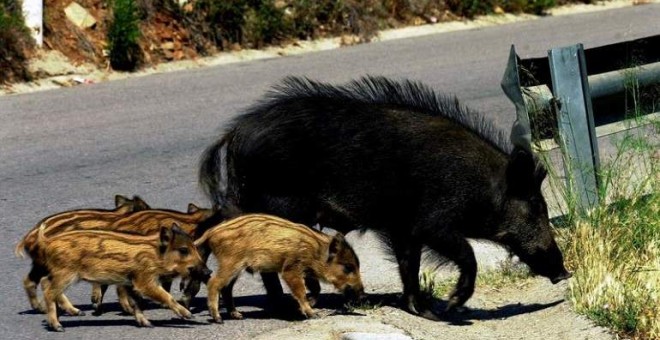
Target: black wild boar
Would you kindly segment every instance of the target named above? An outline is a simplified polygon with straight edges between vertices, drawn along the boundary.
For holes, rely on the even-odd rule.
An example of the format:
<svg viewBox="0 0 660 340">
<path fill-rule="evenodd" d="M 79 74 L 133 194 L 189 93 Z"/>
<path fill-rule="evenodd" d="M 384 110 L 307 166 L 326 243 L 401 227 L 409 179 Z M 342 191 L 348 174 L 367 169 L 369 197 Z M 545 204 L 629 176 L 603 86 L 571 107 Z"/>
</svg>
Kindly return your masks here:
<svg viewBox="0 0 660 340">
<path fill-rule="evenodd" d="M 35 261 L 48 276 L 43 282 L 44 296 L 46 305 L 48 326 L 55 331 L 64 331 L 58 320 L 55 301 L 62 296 L 67 287 L 79 280 L 102 284 L 114 284 L 128 286 L 137 293 L 167 306 L 182 318 L 191 318 L 191 314 L 187 309 L 176 302 L 174 298 L 157 283 L 160 276 L 179 276 L 186 277 L 200 273 L 207 275 L 211 274 L 194 246 L 192 238 L 175 225 L 171 227 L 162 227 L 159 234 L 147 236 L 96 230 L 69 231 L 46 238 L 46 226 L 42 225 L 38 232 L 39 255 L 40 261 Z M 135 318 L 140 326 L 152 326 L 133 299 L 131 302 Z M 81 311 L 69 305 L 68 314 L 79 315 Z"/>
<path fill-rule="evenodd" d="M 243 316 L 236 310 L 233 302 L 232 289 L 237 277 L 242 271 L 280 273 L 297 301 L 302 314 L 309 318 L 316 316 L 306 296 L 307 288 L 304 281 L 305 275 L 331 283 L 338 289 L 351 298 L 357 298 L 363 294 L 363 287 L 359 270 L 359 261 L 351 246 L 347 243 L 341 233 L 331 236 L 316 230 L 273 216 L 261 214 L 247 214 L 220 224 L 208 230 L 195 241 L 195 245 L 209 247 L 217 258 L 218 269 L 208 282 L 208 305 L 211 316 L 215 322 L 222 322 L 218 307 L 219 292 L 222 288 L 223 300 L 231 317 L 239 319 Z"/>
<path fill-rule="evenodd" d="M 140 197 L 134 196 L 132 200 L 121 195 L 115 195 L 115 201 L 116 209 L 112 210 L 92 209 L 84 209 L 67 211 L 49 216 L 43 219 L 25 235 L 23 239 L 15 246 L 15 255 L 24 259 L 26 252 L 33 259 L 33 265 L 31 271 L 25 278 L 23 282 L 30 303 L 33 308 L 40 311 L 45 312 L 45 306 L 38 302 L 37 291 L 37 286 L 45 273 L 39 271 L 40 266 L 35 266 L 34 262 L 38 257 L 38 248 L 37 237 L 40 227 L 44 226 L 46 235 L 50 236 L 55 234 L 78 229 L 93 229 L 102 228 L 121 218 L 129 215 L 134 212 L 145 210 L 150 208 Z M 62 295 L 60 303 L 67 305 L 66 309 L 71 310 L 72 306 L 66 297 Z"/>
<path fill-rule="evenodd" d="M 247 213 L 254 212 L 273 214 L 310 226 L 316 223 L 345 232 L 355 229 L 372 229 L 381 235 L 396 257 L 404 289 L 404 309 L 434 320 L 438 317 L 420 297 L 418 275 L 422 247 L 427 246 L 436 253 L 454 262 L 460 268 L 460 277 L 449 299 L 447 311 L 462 305 L 473 295 L 477 266 L 474 253 L 466 238 L 487 239 L 506 246 L 535 272 L 557 282 L 571 276 L 564 267 L 562 254 L 554 240 L 541 187 L 547 171 L 525 147 L 511 145 L 506 135 L 482 116 L 460 105 L 455 98 L 439 95 L 423 84 L 409 80 L 397 81 L 381 77 L 366 77 L 339 87 L 302 78 L 289 77 L 261 101 L 233 120 L 218 141 L 207 149 L 201 162 L 200 181 L 203 188 L 216 204 L 232 205 Z M 263 277 L 267 287 L 275 296 L 282 290 L 272 277 Z M 226 159 L 226 179 L 222 170 Z"/>
</svg>

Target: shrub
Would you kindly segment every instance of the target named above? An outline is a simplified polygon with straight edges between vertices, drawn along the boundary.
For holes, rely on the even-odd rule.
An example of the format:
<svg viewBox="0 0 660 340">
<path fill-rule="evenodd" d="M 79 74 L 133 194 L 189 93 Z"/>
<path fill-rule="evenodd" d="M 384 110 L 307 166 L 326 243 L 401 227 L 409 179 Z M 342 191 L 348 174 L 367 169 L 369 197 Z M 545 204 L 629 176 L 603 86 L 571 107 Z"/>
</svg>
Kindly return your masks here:
<svg viewBox="0 0 660 340">
<path fill-rule="evenodd" d="M 138 43 L 138 39 L 140 35 L 138 14 L 136 5 L 134 0 L 114 0 L 113 5 L 113 19 L 108 29 L 108 40 L 110 52 L 110 64 L 113 69 L 125 71 L 132 71 L 136 69 L 142 61 L 142 52 Z"/>
<path fill-rule="evenodd" d="M 259 48 L 266 44 L 271 44 L 291 36 L 293 32 L 292 21 L 285 18 L 285 13 L 284 8 L 277 8 L 272 0 L 260 0 L 256 1 L 251 1 L 250 5 L 244 16 L 243 37 L 243 41 L 246 45 Z"/>
<path fill-rule="evenodd" d="M 472 18 L 477 15 L 491 13 L 493 9 L 495 4 L 493 0 L 486 1 L 474 0 L 446 0 L 445 2 L 450 10 L 455 14 L 469 18 Z"/>
<path fill-rule="evenodd" d="M 548 9 L 556 6 L 555 0 L 503 0 L 505 1 L 500 1 L 500 5 L 505 11 L 510 12 L 518 13 L 523 12 L 527 13 L 542 14 Z"/>
<path fill-rule="evenodd" d="M 34 42 L 30 35 L 29 31 L 25 25 L 21 9 L 21 2 L 16 0 L 0 0 L 0 83 L 16 80 L 29 80 L 29 75 L 27 68 L 28 54 L 34 46 Z"/>
</svg>

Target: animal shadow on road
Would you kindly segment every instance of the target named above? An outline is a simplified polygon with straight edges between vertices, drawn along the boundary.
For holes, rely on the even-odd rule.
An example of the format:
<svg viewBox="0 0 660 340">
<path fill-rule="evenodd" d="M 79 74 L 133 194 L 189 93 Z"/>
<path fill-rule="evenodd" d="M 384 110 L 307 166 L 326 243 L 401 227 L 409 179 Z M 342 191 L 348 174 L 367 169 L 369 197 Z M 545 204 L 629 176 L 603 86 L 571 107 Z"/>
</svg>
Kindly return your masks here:
<svg viewBox="0 0 660 340">
<path fill-rule="evenodd" d="M 444 313 L 447 303 L 446 301 L 434 299 L 433 308 L 442 317 L 442 321 L 457 326 L 471 325 L 475 319 L 481 321 L 503 319 L 519 315 L 531 313 L 550 308 L 562 303 L 563 299 L 548 303 L 521 304 L 517 303 L 500 306 L 493 309 L 475 308 L 466 308 L 460 311 Z M 298 310 L 298 306 L 291 296 L 286 294 L 276 309 L 271 308 L 265 295 L 258 295 L 235 297 L 235 303 L 245 318 L 256 319 L 279 319 L 289 321 L 301 320 L 303 318 Z M 364 311 L 382 306 L 388 306 L 401 309 L 401 293 L 389 293 L 387 294 L 370 294 L 363 300 L 347 307 L 345 298 L 339 294 L 321 294 L 314 308 L 320 310 L 335 310 L 329 315 L 354 315 L 359 316 L 364 315 Z M 206 299 L 200 297 L 193 300 L 191 311 L 195 314 L 207 312 Z M 257 310 L 246 310 L 240 307 L 250 307 L 257 308 Z M 222 313 L 223 318 L 228 318 L 227 313 Z"/>
<path fill-rule="evenodd" d="M 299 310 L 299 306 L 290 294 L 285 294 L 275 309 L 270 305 L 266 295 L 257 295 L 234 297 L 235 305 L 242 314 L 244 318 L 253 319 L 278 319 L 286 321 L 297 321 L 305 319 Z M 345 306 L 346 301 L 341 294 L 332 294 L 321 294 L 314 309 L 319 310 L 335 310 L 330 315 L 360 315 L 362 314 L 351 312 Z M 207 302 L 206 297 L 196 297 L 191 304 L 191 312 L 194 314 L 204 314 L 208 315 Z M 223 307 L 221 311 L 222 318 L 230 319 Z"/>
<path fill-rule="evenodd" d="M 74 320 L 70 320 L 60 319 L 61 324 L 65 329 L 69 328 L 84 327 L 96 327 L 101 326 L 105 327 L 110 326 L 130 326 L 139 327 L 134 318 L 118 319 L 106 319 L 102 317 L 89 317 L 85 316 L 80 319 Z M 201 325 L 208 325 L 208 323 L 203 320 L 187 320 L 174 317 L 170 319 L 149 319 L 154 327 L 188 328 Z M 47 326 L 44 322 L 44 327 L 47 328 Z"/>
<path fill-rule="evenodd" d="M 133 316 L 122 311 L 119 303 L 104 303 L 104 314 L 100 316 L 92 316 L 93 307 L 89 304 L 75 305 L 87 314 L 83 316 L 70 316 L 66 314 L 58 308 L 58 313 L 61 323 L 64 328 L 90 327 L 99 326 L 131 326 L 138 327 L 138 326 Z M 187 320 L 171 316 L 158 316 L 154 315 L 150 316 L 147 311 L 147 316 L 154 327 L 192 328 L 193 326 L 209 324 L 204 320 L 200 318 Z M 18 312 L 19 315 L 41 315 L 45 317 L 43 313 L 31 309 Z M 145 311 L 157 309 L 165 309 L 154 303 L 146 303 L 143 309 Z M 44 320 L 43 326 L 47 329 L 48 327 Z"/>
<path fill-rule="evenodd" d="M 432 303 L 433 309 L 442 318 L 442 322 L 446 322 L 452 325 L 461 326 L 472 325 L 474 320 L 485 321 L 490 320 L 503 319 L 519 315 L 531 313 L 553 307 L 565 301 L 562 299 L 548 303 L 544 303 L 522 304 L 518 303 L 501 306 L 493 309 L 473 308 L 465 308 L 459 311 L 444 313 L 448 302 L 436 299 L 433 299 Z M 349 314 L 359 314 L 361 309 L 377 308 L 379 306 L 388 306 L 401 309 L 401 293 L 390 293 L 388 294 L 370 294 L 359 304 L 355 306 L 355 312 Z M 316 307 L 321 308 L 333 308 L 341 310 L 341 305 L 344 303 L 337 300 L 342 297 L 335 294 L 334 298 L 320 300 Z"/>
<path fill-rule="evenodd" d="M 490 320 L 504 319 L 519 315 L 532 313 L 553 307 L 564 302 L 565 300 L 561 299 L 553 302 L 540 304 L 539 303 L 527 304 L 523 304 L 517 303 L 505 305 L 494 309 L 468 308 L 463 311 L 447 314 L 444 319 L 451 325 L 463 326 L 464 325 L 471 325 L 473 320 L 485 321 Z"/>
</svg>

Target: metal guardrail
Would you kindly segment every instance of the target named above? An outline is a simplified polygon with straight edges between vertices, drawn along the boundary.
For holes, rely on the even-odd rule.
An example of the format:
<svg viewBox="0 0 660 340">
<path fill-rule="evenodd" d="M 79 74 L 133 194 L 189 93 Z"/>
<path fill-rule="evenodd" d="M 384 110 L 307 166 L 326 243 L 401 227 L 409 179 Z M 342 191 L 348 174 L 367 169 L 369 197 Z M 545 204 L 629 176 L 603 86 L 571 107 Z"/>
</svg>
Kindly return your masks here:
<svg viewBox="0 0 660 340">
<path fill-rule="evenodd" d="M 559 141 L 565 154 L 564 163 L 568 188 L 578 193 L 579 206 L 584 212 L 598 204 L 599 172 L 600 164 L 597 137 L 631 128 L 620 122 L 621 119 L 596 127 L 594 120 L 593 100 L 623 93 L 631 80 L 635 81 L 636 86 L 644 86 L 660 84 L 660 35 L 636 40 L 585 50 L 581 44 L 548 50 L 548 58 L 521 60 L 512 45 L 507 66 L 501 85 L 506 95 L 515 104 L 517 117 L 516 124 L 518 129 L 524 129 L 527 135 L 526 141 L 532 149 L 532 138 L 535 145 L 540 145 L 545 148 L 558 146 L 553 139 L 541 139 L 532 133 L 540 122 L 551 123 L 558 134 L 555 140 Z M 639 59 L 647 61 L 644 65 L 621 69 L 615 65 L 629 64 Z M 637 126 L 653 120 L 647 117 L 660 117 L 660 111 L 639 120 Z M 593 62 L 598 73 L 587 75 L 587 62 Z M 530 78 L 537 84 L 531 84 Z M 521 75 L 526 79 L 521 82 Z"/>
</svg>

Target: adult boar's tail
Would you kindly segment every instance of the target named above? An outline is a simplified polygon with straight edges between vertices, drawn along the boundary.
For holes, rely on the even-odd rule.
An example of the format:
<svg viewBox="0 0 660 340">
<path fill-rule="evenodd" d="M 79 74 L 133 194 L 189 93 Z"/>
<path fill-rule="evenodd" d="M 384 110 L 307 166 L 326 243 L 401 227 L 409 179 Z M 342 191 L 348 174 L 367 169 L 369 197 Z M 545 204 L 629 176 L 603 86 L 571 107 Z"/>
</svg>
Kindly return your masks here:
<svg viewBox="0 0 660 340">
<path fill-rule="evenodd" d="M 224 200 L 222 174 L 222 169 L 223 159 L 222 150 L 225 146 L 227 142 L 227 135 L 224 136 L 205 150 L 200 163 L 199 178 L 199 184 L 204 192 L 212 201 L 216 205 L 221 204 Z"/>
</svg>

